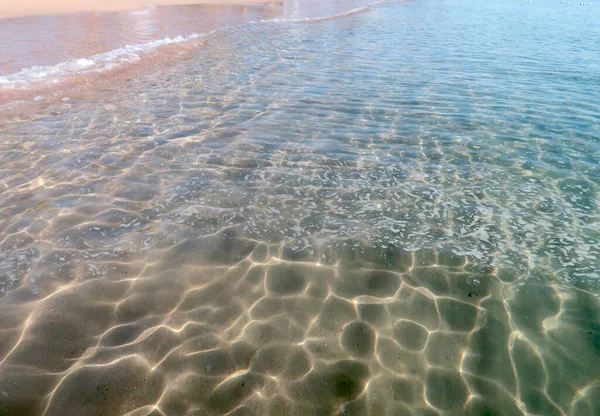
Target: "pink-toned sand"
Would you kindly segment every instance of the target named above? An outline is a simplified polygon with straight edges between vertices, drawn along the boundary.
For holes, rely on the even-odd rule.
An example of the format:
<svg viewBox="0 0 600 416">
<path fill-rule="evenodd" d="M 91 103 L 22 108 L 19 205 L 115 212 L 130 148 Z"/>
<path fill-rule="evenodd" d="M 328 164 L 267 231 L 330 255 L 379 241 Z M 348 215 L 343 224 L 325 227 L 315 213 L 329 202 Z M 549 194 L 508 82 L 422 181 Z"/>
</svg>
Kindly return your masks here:
<svg viewBox="0 0 600 416">
<path fill-rule="evenodd" d="M 134 10 L 139 9 L 146 5 L 170 5 L 193 4 L 237 4 L 241 5 L 252 4 L 261 4 L 272 3 L 272 1 L 266 0 L 21 0 L 17 1 L 7 0 L 0 0 L 0 18 L 4 18 L 31 15 L 56 14 L 91 11 L 117 11 Z"/>
</svg>

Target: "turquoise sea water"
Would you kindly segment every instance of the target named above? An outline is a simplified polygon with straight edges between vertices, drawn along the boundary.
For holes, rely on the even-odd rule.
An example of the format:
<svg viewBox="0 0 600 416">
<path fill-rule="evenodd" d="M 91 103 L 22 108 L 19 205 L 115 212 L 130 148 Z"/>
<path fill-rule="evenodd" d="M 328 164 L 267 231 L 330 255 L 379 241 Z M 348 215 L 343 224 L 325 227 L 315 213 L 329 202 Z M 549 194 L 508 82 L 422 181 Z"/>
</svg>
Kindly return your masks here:
<svg viewBox="0 0 600 416">
<path fill-rule="evenodd" d="M 222 29 L 202 38 L 193 50 L 152 71 L 132 75 L 128 81 L 0 121 L 0 415 L 267 415 L 599 415 L 600 403 L 600 31 L 598 5 L 500 1 L 426 0 L 376 4 L 344 17 L 255 21 Z"/>
</svg>

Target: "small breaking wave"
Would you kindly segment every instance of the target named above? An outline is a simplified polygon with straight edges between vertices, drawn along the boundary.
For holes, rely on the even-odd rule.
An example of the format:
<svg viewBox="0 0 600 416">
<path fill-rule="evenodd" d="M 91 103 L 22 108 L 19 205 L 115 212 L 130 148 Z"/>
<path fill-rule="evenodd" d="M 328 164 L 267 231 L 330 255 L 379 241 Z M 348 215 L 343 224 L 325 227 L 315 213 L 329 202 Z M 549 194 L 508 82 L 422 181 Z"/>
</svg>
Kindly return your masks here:
<svg viewBox="0 0 600 416">
<path fill-rule="evenodd" d="M 407 0 L 398 0 L 396 1 L 381 1 L 375 2 L 362 6 L 351 9 L 347 11 L 331 15 L 315 17 L 297 18 L 278 18 L 261 20 L 262 23 L 313 23 L 337 19 L 367 12 L 376 6 L 380 6 L 405 2 Z"/>
<path fill-rule="evenodd" d="M 185 36 L 169 37 L 140 44 L 127 46 L 91 56 L 87 58 L 79 58 L 49 66 L 34 66 L 9 75 L 0 76 L 0 88 L 9 89 L 28 87 L 38 83 L 57 83 L 70 76 L 77 75 L 97 73 L 112 69 L 125 64 L 130 64 L 139 61 L 142 55 L 149 53 L 163 46 L 178 44 L 205 37 L 213 33 L 214 31 L 204 33 L 195 33 Z"/>
<path fill-rule="evenodd" d="M 340 13 L 332 15 L 326 16 L 317 17 L 299 18 L 277 18 L 273 19 L 263 20 L 260 22 L 267 23 L 314 23 L 323 21 L 332 20 L 366 12 L 370 10 L 372 6 L 376 5 L 377 3 L 373 4 L 359 7 Z"/>
</svg>

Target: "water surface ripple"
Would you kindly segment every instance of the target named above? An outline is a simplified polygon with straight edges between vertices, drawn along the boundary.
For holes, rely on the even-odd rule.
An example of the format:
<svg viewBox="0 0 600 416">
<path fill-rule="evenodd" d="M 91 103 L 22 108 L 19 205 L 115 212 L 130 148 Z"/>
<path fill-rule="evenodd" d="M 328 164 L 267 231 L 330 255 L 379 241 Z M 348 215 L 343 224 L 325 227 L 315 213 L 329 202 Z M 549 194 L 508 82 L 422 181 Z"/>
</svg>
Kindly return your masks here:
<svg viewBox="0 0 600 416">
<path fill-rule="evenodd" d="M 331 20 L 251 22 L 211 34 L 189 55 L 117 85 L 42 107 L 36 112 L 3 117 L 0 132 L 0 415 L 466 415 L 597 415 L 600 408 L 600 226 L 600 29 L 597 8 L 548 2 L 425 0 L 372 6 L 365 12 Z"/>
</svg>

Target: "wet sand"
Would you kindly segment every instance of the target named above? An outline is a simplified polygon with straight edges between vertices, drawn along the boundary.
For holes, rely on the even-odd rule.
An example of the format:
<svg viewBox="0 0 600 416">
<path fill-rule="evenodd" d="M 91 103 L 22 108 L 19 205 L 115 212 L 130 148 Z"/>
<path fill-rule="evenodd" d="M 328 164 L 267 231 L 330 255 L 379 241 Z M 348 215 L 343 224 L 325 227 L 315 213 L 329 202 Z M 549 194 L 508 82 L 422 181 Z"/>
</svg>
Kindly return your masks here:
<svg viewBox="0 0 600 416">
<path fill-rule="evenodd" d="M 0 36 L 4 41 L 3 52 L 0 56 L 0 109 L 4 112 L 19 113 L 33 111 L 40 105 L 44 105 L 66 98 L 74 98 L 91 91 L 105 88 L 107 84 L 118 84 L 169 65 L 201 47 L 205 41 L 204 37 L 216 30 L 254 20 L 271 19 L 281 14 L 281 8 L 276 5 L 225 5 L 195 4 L 190 5 L 154 6 L 137 11 L 115 12 L 88 12 L 40 16 L 28 16 L 0 20 Z"/>
<path fill-rule="evenodd" d="M 49 67 L 74 60 L 85 60 L 100 54 L 113 52 L 129 48 L 128 53 L 141 55 L 146 51 L 142 46 L 154 42 L 168 44 L 165 40 L 172 40 L 194 34 L 199 35 L 230 25 L 235 25 L 255 19 L 268 19 L 277 16 L 282 9 L 278 5 L 192 4 L 191 5 L 155 6 L 135 11 L 117 12 L 87 12 L 60 14 L 41 16 L 26 16 L 0 20 L 0 36 L 3 40 L 0 61 L 0 76 L 14 74 L 24 69 Z M 74 67 L 72 75 L 77 75 Z M 0 88 L 4 86 L 0 79 Z"/>
<path fill-rule="evenodd" d="M 176 5 L 199 4 L 217 4 L 240 5 L 277 3 L 277 1 L 269 0 L 203 0 L 199 1 L 191 0 L 93 0 L 89 1 L 81 0 L 60 0 L 56 1 L 36 0 L 24 0 L 5 2 L 0 6 L 0 19 L 5 18 L 24 16 L 89 12 L 116 11 L 127 11 L 138 10 L 148 5 Z"/>
</svg>

